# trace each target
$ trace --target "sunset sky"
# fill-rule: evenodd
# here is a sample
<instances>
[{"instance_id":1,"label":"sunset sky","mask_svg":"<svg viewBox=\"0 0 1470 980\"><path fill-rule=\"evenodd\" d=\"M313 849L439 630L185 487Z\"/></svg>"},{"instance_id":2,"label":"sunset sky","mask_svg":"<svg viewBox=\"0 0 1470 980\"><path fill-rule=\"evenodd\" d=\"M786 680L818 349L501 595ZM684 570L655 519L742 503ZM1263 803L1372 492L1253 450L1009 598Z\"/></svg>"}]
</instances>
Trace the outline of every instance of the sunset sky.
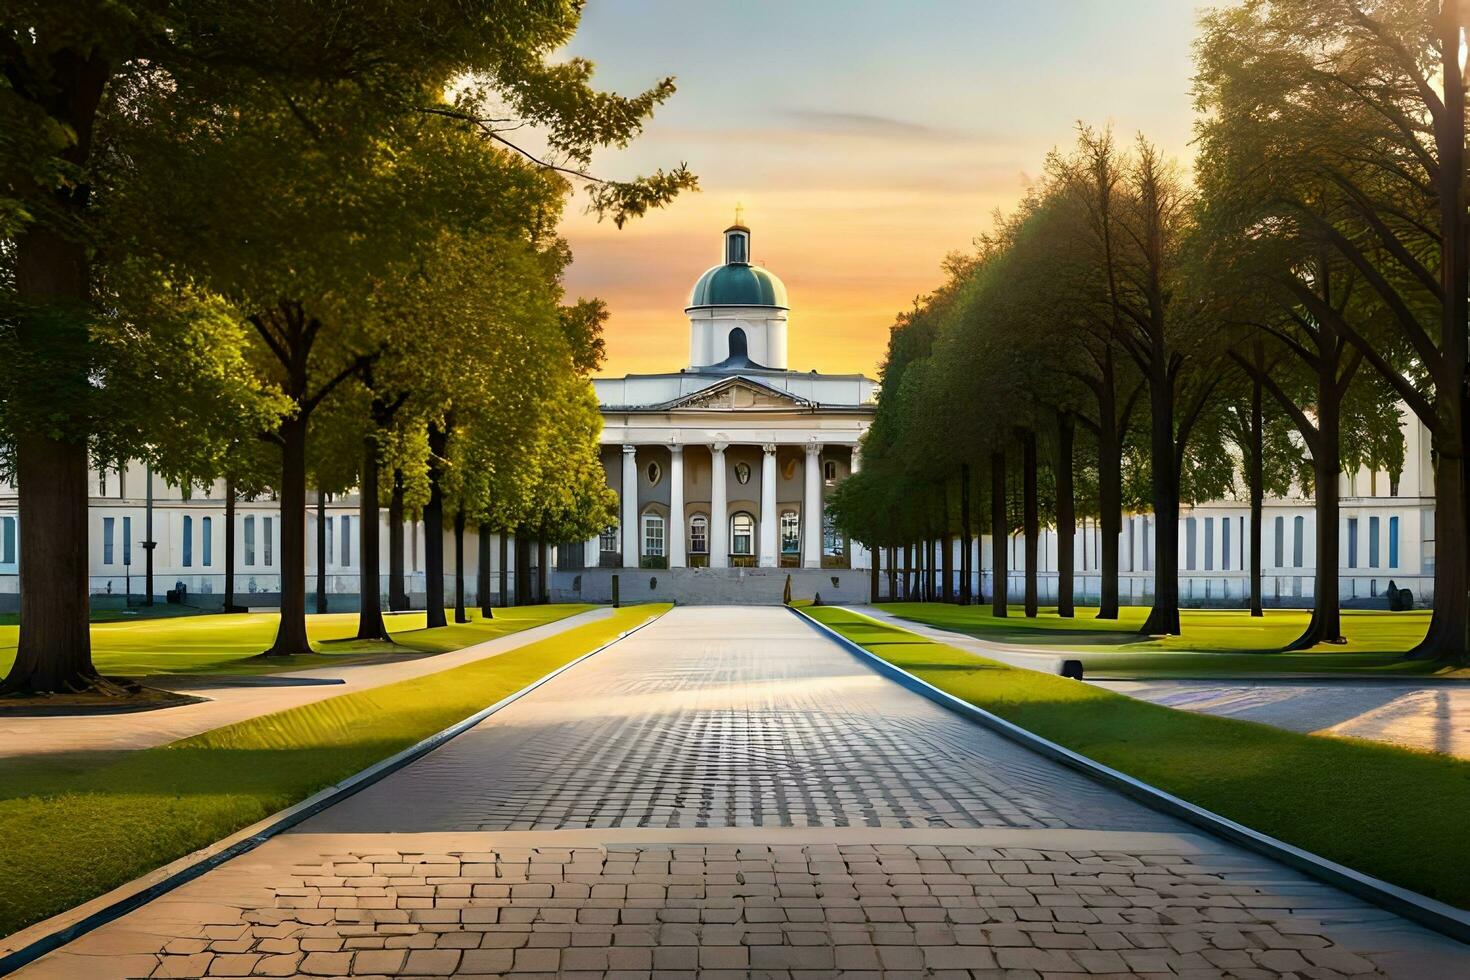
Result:
<instances>
[{"instance_id":1,"label":"sunset sky","mask_svg":"<svg viewBox=\"0 0 1470 980\"><path fill-rule=\"evenodd\" d=\"M676 370L688 363L688 327L682 311L697 275L720 259L720 233L743 202L755 260L781 276L791 293L790 359L792 369L875 373L895 314L938 283L940 261L989 227L994 209L1014 206L1050 148L1069 141L1076 121L1112 125L1124 137L1143 130L1172 155L1187 159L1191 125L1190 58L1197 4L1185 0L590 0L571 53L596 61L599 85L628 94L669 73L680 88L632 148L598 156L595 171L623 177L686 161L699 176L702 190L619 230L584 215L580 196L569 209L563 228L576 257L567 279L570 296L601 296L611 306L606 374Z\"/></svg>"}]
</instances>

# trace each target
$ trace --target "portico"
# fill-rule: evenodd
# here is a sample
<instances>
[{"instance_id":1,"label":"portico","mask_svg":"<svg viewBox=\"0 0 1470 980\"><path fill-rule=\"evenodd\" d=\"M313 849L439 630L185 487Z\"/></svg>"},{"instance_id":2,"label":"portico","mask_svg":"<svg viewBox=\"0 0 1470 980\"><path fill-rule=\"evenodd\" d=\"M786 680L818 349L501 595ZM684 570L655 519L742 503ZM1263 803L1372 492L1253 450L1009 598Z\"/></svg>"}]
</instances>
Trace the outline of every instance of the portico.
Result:
<instances>
[{"instance_id":1,"label":"portico","mask_svg":"<svg viewBox=\"0 0 1470 980\"><path fill-rule=\"evenodd\" d=\"M739 223L724 232L724 262L708 270L694 286L686 313L690 324L688 365L677 371L594 380L603 415L602 458L609 486L619 495L618 524L583 545L561 571L663 570L666 574L636 580L675 600L697 575L743 582L767 569L812 572L868 569L868 553L844 538L827 515L827 502L835 487L857 467L859 442L873 419L876 385L869 377L787 369L788 300L784 284L767 269L750 263L750 230ZM769 601L771 588L767 581L757 600ZM584 575L567 580L581 586L590 579ZM723 601L740 598L725 591Z\"/></svg>"},{"instance_id":2,"label":"portico","mask_svg":"<svg viewBox=\"0 0 1470 980\"><path fill-rule=\"evenodd\" d=\"M803 431L718 432L671 426L640 431L624 443L605 443L604 461L619 461L620 472L608 482L620 497L621 527L586 543L585 567L655 569L752 567L857 568L849 543L824 520L827 492L851 471L858 431L821 433L828 441Z\"/></svg>"}]
</instances>

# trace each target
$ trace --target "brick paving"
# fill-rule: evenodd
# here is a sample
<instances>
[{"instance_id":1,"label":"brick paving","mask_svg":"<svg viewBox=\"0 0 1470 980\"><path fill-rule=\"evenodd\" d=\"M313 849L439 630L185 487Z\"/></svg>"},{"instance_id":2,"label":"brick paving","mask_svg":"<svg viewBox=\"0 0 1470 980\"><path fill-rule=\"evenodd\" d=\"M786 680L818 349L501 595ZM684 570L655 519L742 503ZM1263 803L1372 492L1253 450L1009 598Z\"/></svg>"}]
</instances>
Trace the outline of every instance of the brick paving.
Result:
<instances>
[{"instance_id":1,"label":"brick paving","mask_svg":"<svg viewBox=\"0 0 1470 980\"><path fill-rule=\"evenodd\" d=\"M844 826L895 827L1085 827L1101 829L1182 829L1180 825L916 696L870 670L787 611L777 608L679 608L617 648L571 671L414 765L312 821L316 831L520 830L601 827Z\"/></svg>"},{"instance_id":2,"label":"brick paving","mask_svg":"<svg viewBox=\"0 0 1470 980\"><path fill-rule=\"evenodd\" d=\"M20 973L23 978L269 976L316 977L1068 977L1092 976L1305 977L1470 975L1470 950L1189 830L1006 743L882 679L782 610L680 610L553 681L430 756L286 834L50 955Z\"/></svg>"}]
</instances>

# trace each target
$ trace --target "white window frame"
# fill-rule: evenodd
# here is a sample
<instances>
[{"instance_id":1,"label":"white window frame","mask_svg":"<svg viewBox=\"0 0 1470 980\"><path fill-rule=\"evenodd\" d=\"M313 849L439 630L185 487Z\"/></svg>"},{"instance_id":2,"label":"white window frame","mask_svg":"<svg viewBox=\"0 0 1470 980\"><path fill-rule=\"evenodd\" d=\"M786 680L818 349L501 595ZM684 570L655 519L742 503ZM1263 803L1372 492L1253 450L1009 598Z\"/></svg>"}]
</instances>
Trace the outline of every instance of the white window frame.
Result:
<instances>
[{"instance_id":1,"label":"white window frame","mask_svg":"<svg viewBox=\"0 0 1470 980\"><path fill-rule=\"evenodd\" d=\"M757 524L753 515L742 510L730 516L729 523L730 535L729 542L731 555L746 557L755 555L755 541ZM740 535L736 532L736 522L742 519L749 522L750 529L746 537L745 551L739 550Z\"/></svg>"},{"instance_id":2,"label":"white window frame","mask_svg":"<svg viewBox=\"0 0 1470 980\"><path fill-rule=\"evenodd\" d=\"M667 523L663 515L655 511L649 510L642 515L640 523L640 538L642 545L642 556L652 558L662 558L667 556Z\"/></svg>"},{"instance_id":3,"label":"white window frame","mask_svg":"<svg viewBox=\"0 0 1470 980\"><path fill-rule=\"evenodd\" d=\"M707 555L709 551L709 516L703 513L694 513L689 519L689 550L691 554Z\"/></svg>"}]
</instances>

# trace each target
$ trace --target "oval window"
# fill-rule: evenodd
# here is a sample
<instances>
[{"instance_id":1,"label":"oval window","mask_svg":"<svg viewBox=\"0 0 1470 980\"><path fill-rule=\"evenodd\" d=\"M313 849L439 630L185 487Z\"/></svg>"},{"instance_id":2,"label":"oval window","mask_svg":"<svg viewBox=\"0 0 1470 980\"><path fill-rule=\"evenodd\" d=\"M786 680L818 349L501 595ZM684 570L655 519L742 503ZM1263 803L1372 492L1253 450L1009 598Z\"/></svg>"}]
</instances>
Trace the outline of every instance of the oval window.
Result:
<instances>
[{"instance_id":1,"label":"oval window","mask_svg":"<svg viewBox=\"0 0 1470 980\"><path fill-rule=\"evenodd\" d=\"M737 482L742 485L748 484L751 477L751 467L745 462L736 463L735 470L735 474Z\"/></svg>"},{"instance_id":2,"label":"oval window","mask_svg":"<svg viewBox=\"0 0 1470 980\"><path fill-rule=\"evenodd\" d=\"M647 464L646 474L649 485L657 485L661 478L661 468L658 462L652 461Z\"/></svg>"}]
</instances>

